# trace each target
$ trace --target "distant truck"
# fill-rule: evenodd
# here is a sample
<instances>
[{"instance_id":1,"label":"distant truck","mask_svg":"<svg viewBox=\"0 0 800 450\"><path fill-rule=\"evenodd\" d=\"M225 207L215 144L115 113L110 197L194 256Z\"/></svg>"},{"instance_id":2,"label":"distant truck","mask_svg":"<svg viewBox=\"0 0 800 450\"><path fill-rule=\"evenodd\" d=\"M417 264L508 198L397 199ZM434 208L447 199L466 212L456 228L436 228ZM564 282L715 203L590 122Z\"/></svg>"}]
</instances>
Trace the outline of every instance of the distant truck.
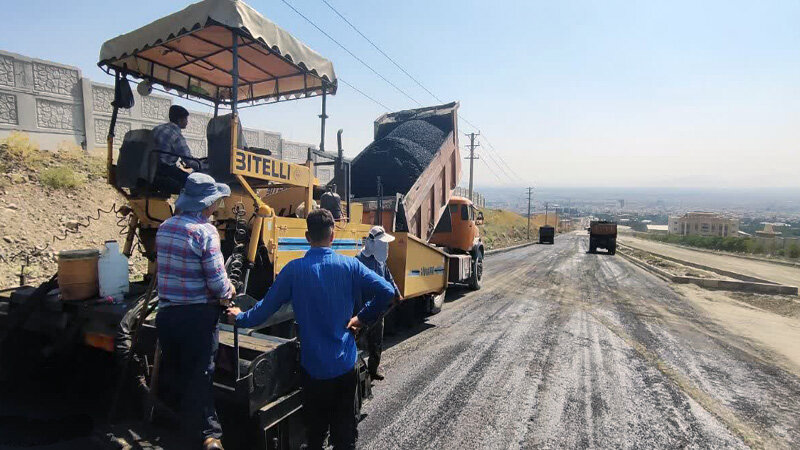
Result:
<instances>
[{"instance_id":1,"label":"distant truck","mask_svg":"<svg viewBox=\"0 0 800 450\"><path fill-rule=\"evenodd\" d=\"M615 222L603 221L591 221L588 231L590 236L589 241L589 249L590 253L596 253L597 249L600 248L606 249L609 254L614 255L616 251L617 225Z\"/></svg>"},{"instance_id":2,"label":"distant truck","mask_svg":"<svg viewBox=\"0 0 800 450\"><path fill-rule=\"evenodd\" d=\"M546 225L539 228L539 244L554 244L555 228L552 226Z\"/></svg>"}]
</instances>

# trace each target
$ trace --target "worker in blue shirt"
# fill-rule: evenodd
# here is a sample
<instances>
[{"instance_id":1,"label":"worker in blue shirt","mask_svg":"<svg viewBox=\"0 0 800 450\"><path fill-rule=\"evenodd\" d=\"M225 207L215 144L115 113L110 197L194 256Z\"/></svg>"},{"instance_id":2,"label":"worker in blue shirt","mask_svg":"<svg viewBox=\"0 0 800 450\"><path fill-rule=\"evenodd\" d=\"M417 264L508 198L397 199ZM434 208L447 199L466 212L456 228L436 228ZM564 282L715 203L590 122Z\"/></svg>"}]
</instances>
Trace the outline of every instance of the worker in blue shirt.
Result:
<instances>
[{"instance_id":1,"label":"worker in blue shirt","mask_svg":"<svg viewBox=\"0 0 800 450\"><path fill-rule=\"evenodd\" d=\"M291 302L300 331L303 407L307 428L307 444L309 449L320 450L329 429L333 449L354 449L357 437L356 397L358 378L356 371L357 351L354 335L366 323L373 323L387 307L395 292L395 287L354 258L336 254L331 248L334 237L334 220L329 210L319 209L308 214L306 238L311 247L304 257L290 262L281 270L264 298L246 313L235 307L228 308L228 315L240 327L257 327L263 323L285 303ZM369 298L360 311L353 315L357 298Z\"/></svg>"},{"instance_id":2,"label":"worker in blue shirt","mask_svg":"<svg viewBox=\"0 0 800 450\"><path fill-rule=\"evenodd\" d=\"M396 299L401 300L400 292L386 263L388 258L389 243L396 239L387 233L382 226L374 226L370 231L365 241L364 249L355 257L362 263L394 286ZM384 326L384 320L382 316L374 323L370 324L363 339L366 343L368 358L367 367L372 379L377 380L383 380L384 376L378 371L382 350ZM362 300L371 300L368 298L363 298ZM356 307L361 308L359 303Z\"/></svg>"}]
</instances>

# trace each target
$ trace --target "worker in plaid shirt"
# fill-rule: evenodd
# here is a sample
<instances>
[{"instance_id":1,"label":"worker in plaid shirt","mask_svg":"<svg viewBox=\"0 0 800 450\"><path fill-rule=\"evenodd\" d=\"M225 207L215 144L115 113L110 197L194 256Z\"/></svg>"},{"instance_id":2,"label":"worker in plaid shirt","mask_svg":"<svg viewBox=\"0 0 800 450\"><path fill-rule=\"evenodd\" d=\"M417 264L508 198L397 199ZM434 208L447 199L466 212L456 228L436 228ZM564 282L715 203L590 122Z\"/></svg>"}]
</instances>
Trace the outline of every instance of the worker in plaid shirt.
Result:
<instances>
[{"instance_id":1,"label":"worker in plaid shirt","mask_svg":"<svg viewBox=\"0 0 800 450\"><path fill-rule=\"evenodd\" d=\"M189 173L187 169L199 170L198 162L193 157L181 130L187 128L189 112L183 107L176 105L172 105L169 110L169 118L170 122L156 126L153 130L153 134L156 150L161 151L158 155L158 162L154 182L155 188L163 193L177 194L184 185ZM179 159L188 168L185 169L177 165Z\"/></svg>"},{"instance_id":2,"label":"worker in plaid shirt","mask_svg":"<svg viewBox=\"0 0 800 450\"><path fill-rule=\"evenodd\" d=\"M221 449L222 430L215 412L212 383L219 331L218 322L222 308L219 300L233 298L235 290L226 273L217 230L209 220L219 206L223 198L230 195L230 188L205 174L194 173L189 175L175 206L179 213L161 224L156 236L159 307L156 324L163 359L160 392L167 403L178 407L181 412L183 426L190 438L199 440L202 436L204 449Z\"/></svg>"}]
</instances>

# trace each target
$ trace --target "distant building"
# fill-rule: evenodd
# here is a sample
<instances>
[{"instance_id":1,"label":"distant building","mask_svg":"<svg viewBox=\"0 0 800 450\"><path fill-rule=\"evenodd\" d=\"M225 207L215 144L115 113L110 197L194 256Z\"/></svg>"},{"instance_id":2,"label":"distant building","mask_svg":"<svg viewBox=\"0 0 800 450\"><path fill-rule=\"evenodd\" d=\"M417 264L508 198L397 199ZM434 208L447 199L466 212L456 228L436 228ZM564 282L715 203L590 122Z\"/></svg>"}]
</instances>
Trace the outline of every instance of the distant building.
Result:
<instances>
[{"instance_id":1,"label":"distant building","mask_svg":"<svg viewBox=\"0 0 800 450\"><path fill-rule=\"evenodd\" d=\"M673 216L669 217L669 221L668 230L669 234L686 235L712 236L725 237L733 237L738 236L739 227L739 223L738 219L727 217L716 213L704 212L689 212L681 216Z\"/></svg>"},{"instance_id":2,"label":"distant building","mask_svg":"<svg viewBox=\"0 0 800 450\"><path fill-rule=\"evenodd\" d=\"M650 224L646 224L646 228L648 233L655 234L668 234L669 230L669 226L667 225L657 225L649 223Z\"/></svg>"}]
</instances>

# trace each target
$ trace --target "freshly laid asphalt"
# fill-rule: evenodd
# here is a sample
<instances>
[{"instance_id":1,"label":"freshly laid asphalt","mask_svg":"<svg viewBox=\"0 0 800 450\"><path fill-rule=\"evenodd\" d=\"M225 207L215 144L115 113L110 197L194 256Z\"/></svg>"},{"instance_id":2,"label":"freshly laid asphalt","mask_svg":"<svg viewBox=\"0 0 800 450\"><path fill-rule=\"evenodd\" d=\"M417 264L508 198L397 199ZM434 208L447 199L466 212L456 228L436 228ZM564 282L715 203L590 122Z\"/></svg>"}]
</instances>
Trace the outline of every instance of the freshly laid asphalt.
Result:
<instances>
[{"instance_id":1,"label":"freshly laid asphalt","mask_svg":"<svg viewBox=\"0 0 800 450\"><path fill-rule=\"evenodd\" d=\"M665 282L615 256L587 253L586 235L558 235L554 245L536 245L486 257L483 289L473 292L451 288L443 311L413 329L388 337L382 365L386 380L374 384L373 397L363 408L359 448L629 448L796 448L800 447L800 377L779 367L757 344L730 333L704 315Z\"/></svg>"}]
</instances>

